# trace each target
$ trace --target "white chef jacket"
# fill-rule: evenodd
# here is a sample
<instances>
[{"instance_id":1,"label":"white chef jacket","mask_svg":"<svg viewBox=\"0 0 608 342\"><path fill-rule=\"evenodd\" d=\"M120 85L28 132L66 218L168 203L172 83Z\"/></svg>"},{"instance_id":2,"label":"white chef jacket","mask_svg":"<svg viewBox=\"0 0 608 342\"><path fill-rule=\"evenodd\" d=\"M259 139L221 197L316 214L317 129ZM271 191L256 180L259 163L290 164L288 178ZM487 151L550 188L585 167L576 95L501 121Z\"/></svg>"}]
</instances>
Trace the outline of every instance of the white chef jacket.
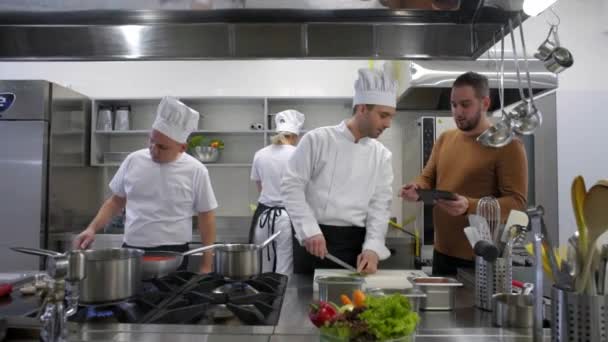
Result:
<instances>
[{"instance_id":1,"label":"white chef jacket","mask_svg":"<svg viewBox=\"0 0 608 342\"><path fill-rule=\"evenodd\" d=\"M203 164L186 153L182 153L178 159L169 163L157 163L152 160L149 149L141 149L128 155L111 181L109 186L114 194L121 197L126 197L126 214L124 242L132 246L145 247L153 247L161 245L175 245L189 243L192 239L192 216L202 212L206 212L217 208L217 202L210 181L208 170Z\"/></svg>"},{"instance_id":2,"label":"white chef jacket","mask_svg":"<svg viewBox=\"0 0 608 342\"><path fill-rule=\"evenodd\" d=\"M253 163L251 173L251 179L255 181L261 181L262 189L258 202L270 207L281 206L283 205L280 191L281 179L288 161L295 150L295 146L289 145L269 145L256 152L253 159Z\"/></svg>"},{"instance_id":3,"label":"white chef jacket","mask_svg":"<svg viewBox=\"0 0 608 342\"><path fill-rule=\"evenodd\" d=\"M393 175L390 151L375 139L364 138L355 143L355 138L344 122L336 126L318 128L306 134L299 143L286 168L281 187L284 204L292 220L297 237L300 242L310 237L321 233L319 224L339 226L358 226L367 228L363 248L376 252L381 260L391 256L385 245L385 238L388 226L392 196L392 187Z\"/></svg>"}]
</instances>

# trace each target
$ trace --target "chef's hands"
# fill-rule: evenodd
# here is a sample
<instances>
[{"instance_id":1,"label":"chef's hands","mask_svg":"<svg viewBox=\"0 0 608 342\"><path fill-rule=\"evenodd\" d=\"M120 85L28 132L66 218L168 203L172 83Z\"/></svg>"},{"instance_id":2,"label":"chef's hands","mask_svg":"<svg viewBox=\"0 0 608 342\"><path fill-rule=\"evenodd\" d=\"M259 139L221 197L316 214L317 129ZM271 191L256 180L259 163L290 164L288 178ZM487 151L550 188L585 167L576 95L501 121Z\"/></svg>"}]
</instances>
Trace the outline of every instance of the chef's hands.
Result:
<instances>
[{"instance_id":1,"label":"chef's hands","mask_svg":"<svg viewBox=\"0 0 608 342\"><path fill-rule=\"evenodd\" d=\"M418 185L414 183L410 183L403 186L400 192L399 197L403 198L404 200L414 202L419 200L419 196L416 190L420 188L419 187Z\"/></svg>"},{"instance_id":2,"label":"chef's hands","mask_svg":"<svg viewBox=\"0 0 608 342\"><path fill-rule=\"evenodd\" d=\"M312 236L304 241L304 245L306 249L309 253L322 259L325 257L328 252L327 249L325 240L323 234L319 234Z\"/></svg>"},{"instance_id":3,"label":"chef's hands","mask_svg":"<svg viewBox=\"0 0 608 342\"><path fill-rule=\"evenodd\" d=\"M95 231L92 227L88 227L88 228L81 232L73 241L73 249L86 249L91 245L95 238Z\"/></svg>"},{"instance_id":4,"label":"chef's hands","mask_svg":"<svg viewBox=\"0 0 608 342\"><path fill-rule=\"evenodd\" d=\"M374 251L370 250L364 250L359 255L357 259L357 272L361 273L370 274L375 273L378 268L379 257Z\"/></svg>"},{"instance_id":5,"label":"chef's hands","mask_svg":"<svg viewBox=\"0 0 608 342\"><path fill-rule=\"evenodd\" d=\"M447 213L452 216L460 216L466 214L469 207L469 202L467 198L461 195L455 194L456 198L455 200L448 200L440 199L436 201L436 205L441 209Z\"/></svg>"},{"instance_id":6,"label":"chef's hands","mask_svg":"<svg viewBox=\"0 0 608 342\"><path fill-rule=\"evenodd\" d=\"M379 259L378 255L374 251L368 250L363 250L363 252L358 255L357 262L357 272L369 274L374 273L377 271ZM307 251L311 254L323 259L328 253L325 239L323 234L318 234L309 238L304 241L304 245Z\"/></svg>"}]
</instances>

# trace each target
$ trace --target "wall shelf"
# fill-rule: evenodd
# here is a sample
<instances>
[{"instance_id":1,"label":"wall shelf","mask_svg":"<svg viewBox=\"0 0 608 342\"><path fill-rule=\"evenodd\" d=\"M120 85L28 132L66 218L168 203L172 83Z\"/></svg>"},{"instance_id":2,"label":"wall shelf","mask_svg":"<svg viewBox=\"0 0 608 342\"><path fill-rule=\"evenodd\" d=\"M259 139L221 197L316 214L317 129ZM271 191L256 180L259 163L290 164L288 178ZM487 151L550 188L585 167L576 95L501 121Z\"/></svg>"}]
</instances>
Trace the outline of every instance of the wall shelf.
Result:
<instances>
[{"instance_id":1,"label":"wall shelf","mask_svg":"<svg viewBox=\"0 0 608 342\"><path fill-rule=\"evenodd\" d=\"M226 146L221 152L218 162L205 164L209 171L215 194L220 205L215 215L223 217L251 217L250 205L257 202L259 194L255 185L250 178L253 157L256 151L270 144L270 137L275 135L274 114L287 109L296 109L305 114L306 118L302 133L321 126L334 125L351 116L350 107L351 99L340 98L236 98L235 97L183 98L183 102L201 113L198 129L192 133L222 139ZM105 99L92 100L90 164L96 167L105 168L103 183L107 185L121 164L117 162L103 163L103 157L105 152L130 152L147 147L149 134L156 115L156 110L161 98L129 99ZM130 105L130 131L97 131L97 112L100 105L109 105L115 107L121 105ZM264 129L253 130L249 127L253 124L260 124Z\"/></svg>"}]
</instances>

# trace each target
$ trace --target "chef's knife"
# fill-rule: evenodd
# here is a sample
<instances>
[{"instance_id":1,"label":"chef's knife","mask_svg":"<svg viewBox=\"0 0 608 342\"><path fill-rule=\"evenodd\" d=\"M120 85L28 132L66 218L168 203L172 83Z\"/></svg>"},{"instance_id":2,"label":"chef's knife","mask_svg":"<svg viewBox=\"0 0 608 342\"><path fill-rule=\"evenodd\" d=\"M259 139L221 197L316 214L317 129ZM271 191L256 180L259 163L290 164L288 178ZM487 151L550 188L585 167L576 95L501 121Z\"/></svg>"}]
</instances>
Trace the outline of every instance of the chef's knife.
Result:
<instances>
[{"instance_id":1,"label":"chef's knife","mask_svg":"<svg viewBox=\"0 0 608 342\"><path fill-rule=\"evenodd\" d=\"M352 272L357 273L359 273L357 271L354 267L338 258L328 253L326 256L327 258L340 266Z\"/></svg>"}]
</instances>

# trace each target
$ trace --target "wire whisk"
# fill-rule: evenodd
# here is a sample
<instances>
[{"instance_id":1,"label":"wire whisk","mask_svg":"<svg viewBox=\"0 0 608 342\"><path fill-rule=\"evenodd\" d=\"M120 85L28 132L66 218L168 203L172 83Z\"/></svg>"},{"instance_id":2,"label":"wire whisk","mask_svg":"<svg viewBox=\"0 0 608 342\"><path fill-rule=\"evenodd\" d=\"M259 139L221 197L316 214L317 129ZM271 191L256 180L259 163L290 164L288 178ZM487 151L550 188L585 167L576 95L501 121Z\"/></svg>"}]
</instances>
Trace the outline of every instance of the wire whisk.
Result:
<instances>
[{"instance_id":1,"label":"wire whisk","mask_svg":"<svg viewBox=\"0 0 608 342\"><path fill-rule=\"evenodd\" d=\"M481 198L478 203L476 214L481 217L485 218L488 224L493 241L496 242L498 241L501 222L500 204L497 199L492 196L487 196Z\"/></svg>"}]
</instances>

